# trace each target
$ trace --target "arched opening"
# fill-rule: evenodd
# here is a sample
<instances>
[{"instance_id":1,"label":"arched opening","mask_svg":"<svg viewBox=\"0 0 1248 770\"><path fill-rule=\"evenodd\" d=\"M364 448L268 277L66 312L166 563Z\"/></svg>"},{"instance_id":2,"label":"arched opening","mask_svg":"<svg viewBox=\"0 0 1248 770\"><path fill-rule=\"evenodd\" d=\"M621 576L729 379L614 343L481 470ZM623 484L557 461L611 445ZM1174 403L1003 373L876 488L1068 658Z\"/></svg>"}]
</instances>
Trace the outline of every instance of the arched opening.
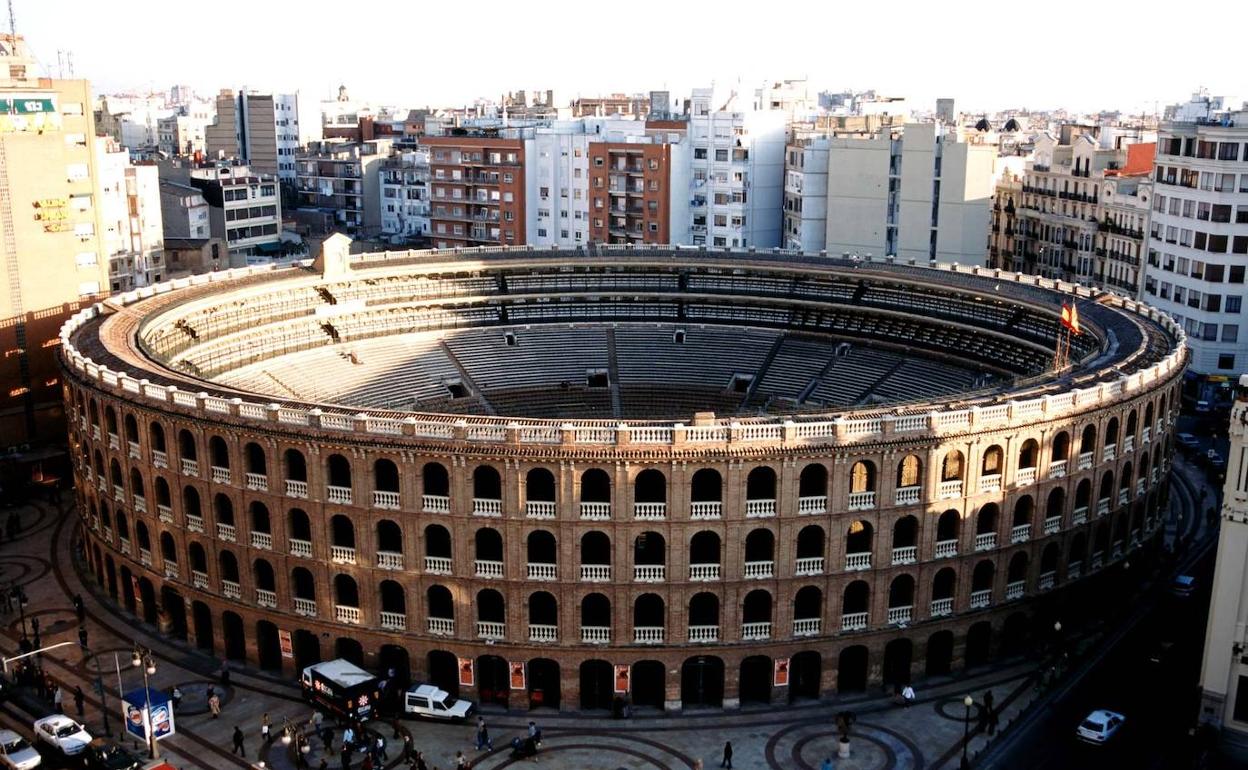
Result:
<instances>
[{"instance_id":1,"label":"arched opening","mask_svg":"<svg viewBox=\"0 0 1248 770\"><path fill-rule=\"evenodd\" d=\"M276 590L275 574L272 565L265 559L255 559L253 562L253 580L257 589L266 591L275 592Z\"/></svg>"},{"instance_id":2,"label":"arched opening","mask_svg":"<svg viewBox=\"0 0 1248 770\"><path fill-rule=\"evenodd\" d=\"M262 547L270 550L272 546L271 533L271 523L269 511L265 504L259 501L252 501L249 506L249 517L251 530L253 534L252 543L253 547ZM270 536L269 537L254 538L254 533Z\"/></svg>"},{"instance_id":3,"label":"arched opening","mask_svg":"<svg viewBox=\"0 0 1248 770\"><path fill-rule=\"evenodd\" d=\"M130 473L130 491L135 501L136 510L138 510L140 498L144 500L143 507L146 508L145 502L146 496L146 492L142 474L138 468L131 468Z\"/></svg>"},{"instance_id":4,"label":"arched opening","mask_svg":"<svg viewBox=\"0 0 1248 770\"><path fill-rule=\"evenodd\" d=\"M868 619L870 592L867 582L862 580L857 580L848 584L843 592L842 613L842 630L859 630L866 627Z\"/></svg>"},{"instance_id":5,"label":"arched opening","mask_svg":"<svg viewBox=\"0 0 1248 770\"><path fill-rule=\"evenodd\" d=\"M553 660L544 658L536 658L529 661L527 669L527 679L530 709L542 707L559 709L561 701L560 670L558 663Z\"/></svg>"},{"instance_id":6,"label":"arched opening","mask_svg":"<svg viewBox=\"0 0 1248 770\"><path fill-rule=\"evenodd\" d=\"M245 473L252 474L262 477L267 477L267 460L265 451L259 444L252 442L247 442L244 447ZM249 478L248 483L249 488L254 488Z\"/></svg>"},{"instance_id":7,"label":"arched opening","mask_svg":"<svg viewBox=\"0 0 1248 770\"><path fill-rule=\"evenodd\" d=\"M987 663L990 657L992 630L991 622L981 621L971 626L968 630L965 647L965 666L969 668Z\"/></svg>"},{"instance_id":8,"label":"arched opening","mask_svg":"<svg viewBox=\"0 0 1248 770\"><path fill-rule=\"evenodd\" d=\"M497 565L497 576L501 576L501 566L503 562L503 545L501 536L498 531L487 527L476 529L474 536L475 558L477 562L478 572L483 572L482 562L488 563L484 566L491 567ZM485 574L495 574L491 570L486 570Z\"/></svg>"},{"instance_id":9,"label":"arched opening","mask_svg":"<svg viewBox=\"0 0 1248 770\"><path fill-rule=\"evenodd\" d=\"M159 609L156 600L156 593L152 582L146 577L140 577L138 581L140 597L142 605L144 622L155 626L158 622Z\"/></svg>"},{"instance_id":10,"label":"arched opening","mask_svg":"<svg viewBox=\"0 0 1248 770\"><path fill-rule=\"evenodd\" d=\"M1056 487L1050 491L1047 499L1045 515L1046 521L1045 533L1050 535L1050 526L1048 522L1054 519L1060 520L1064 513L1065 501L1065 489L1062 487ZM1059 522L1056 529L1060 529L1060 521Z\"/></svg>"},{"instance_id":11,"label":"arched opening","mask_svg":"<svg viewBox=\"0 0 1248 770\"><path fill-rule=\"evenodd\" d=\"M136 541L140 550L150 553L151 549L151 545L149 533L147 525L141 520L136 520L135 527Z\"/></svg>"},{"instance_id":12,"label":"arched opening","mask_svg":"<svg viewBox=\"0 0 1248 770\"><path fill-rule=\"evenodd\" d=\"M444 586L435 584L428 587L426 591L426 610L430 620L428 624L431 632L436 633L449 634L454 632L454 604L451 592Z\"/></svg>"},{"instance_id":13,"label":"arched opening","mask_svg":"<svg viewBox=\"0 0 1248 770\"><path fill-rule=\"evenodd\" d=\"M176 639L184 641L188 639L188 621L185 601L181 594L170 585L166 584L161 589L161 605L165 611L170 623L169 635Z\"/></svg>"},{"instance_id":14,"label":"arched opening","mask_svg":"<svg viewBox=\"0 0 1248 770\"><path fill-rule=\"evenodd\" d=\"M665 608L663 598L656 594L642 594L634 600L633 611L634 641L642 642L663 641L666 622Z\"/></svg>"},{"instance_id":15,"label":"arched opening","mask_svg":"<svg viewBox=\"0 0 1248 770\"><path fill-rule=\"evenodd\" d=\"M913 643L908 639L902 638L892 640L885 645L882 672L882 683L886 686L900 687L911 682L911 670L913 655Z\"/></svg>"},{"instance_id":16,"label":"arched opening","mask_svg":"<svg viewBox=\"0 0 1248 770\"><path fill-rule=\"evenodd\" d=\"M500 473L490 465L479 465L473 472L473 484L474 512L493 513L500 511L494 507L501 504L502 494L502 485Z\"/></svg>"},{"instance_id":17,"label":"arched opening","mask_svg":"<svg viewBox=\"0 0 1248 770\"><path fill-rule=\"evenodd\" d=\"M937 520L936 537L936 556L939 558L956 554L960 528L961 517L957 510L950 509L943 512Z\"/></svg>"},{"instance_id":18,"label":"arched opening","mask_svg":"<svg viewBox=\"0 0 1248 770\"><path fill-rule=\"evenodd\" d=\"M954 642L954 636L952 631L946 630L934 633L928 638L925 656L925 672L928 677L949 675L952 670L952 665Z\"/></svg>"},{"instance_id":19,"label":"arched opening","mask_svg":"<svg viewBox=\"0 0 1248 770\"><path fill-rule=\"evenodd\" d=\"M603 581L612 579L610 569L612 556L610 539L605 533L598 531L590 531L582 535L580 546L581 572L581 580Z\"/></svg>"},{"instance_id":20,"label":"arched opening","mask_svg":"<svg viewBox=\"0 0 1248 770\"><path fill-rule=\"evenodd\" d=\"M750 502L756 503L755 508L768 508L768 512L773 512L776 498L776 472L768 466L759 466L752 469L747 476L746 484L747 514L751 512Z\"/></svg>"},{"instance_id":21,"label":"arched opening","mask_svg":"<svg viewBox=\"0 0 1248 770\"><path fill-rule=\"evenodd\" d=\"M769 576L773 571L775 545L773 533L767 528L758 528L750 531L747 535L745 541L745 573L747 577Z\"/></svg>"},{"instance_id":22,"label":"arched opening","mask_svg":"<svg viewBox=\"0 0 1248 770\"><path fill-rule=\"evenodd\" d=\"M505 626L506 619L505 612L505 602L501 593L493 589L483 589L477 593L476 600L477 618L478 624L493 624L499 626ZM498 632L495 636L500 636L503 634Z\"/></svg>"},{"instance_id":23,"label":"arched opening","mask_svg":"<svg viewBox=\"0 0 1248 770\"><path fill-rule=\"evenodd\" d=\"M292 448L285 450L283 455L285 470L285 480L306 484L308 480L306 460L303 454L298 450ZM288 484L288 494L290 493Z\"/></svg>"},{"instance_id":24,"label":"arched opening","mask_svg":"<svg viewBox=\"0 0 1248 770\"><path fill-rule=\"evenodd\" d=\"M163 477L155 476L153 484L153 488L155 493L156 503L158 507L172 508L170 487L167 481Z\"/></svg>"},{"instance_id":25,"label":"arched opening","mask_svg":"<svg viewBox=\"0 0 1248 770\"><path fill-rule=\"evenodd\" d=\"M945 482L963 480L964 476L964 458L962 453L957 450L951 450L942 458L941 473L941 480Z\"/></svg>"},{"instance_id":26,"label":"arched opening","mask_svg":"<svg viewBox=\"0 0 1248 770\"><path fill-rule=\"evenodd\" d=\"M406 617L406 595L405 590L399 582L392 580L382 580L379 586L380 609L383 613ZM387 623L383 616L383 627L393 627L401 630L406 627L405 622L399 623L397 618L392 619L392 623Z\"/></svg>"},{"instance_id":27,"label":"arched opening","mask_svg":"<svg viewBox=\"0 0 1248 770\"><path fill-rule=\"evenodd\" d=\"M1105 445L1107 449L1112 446L1116 445L1118 439L1119 423L1117 417L1111 417L1107 423L1105 434Z\"/></svg>"},{"instance_id":28,"label":"arched opening","mask_svg":"<svg viewBox=\"0 0 1248 770\"><path fill-rule=\"evenodd\" d=\"M798 532L796 543L796 553L795 574L800 575L822 574L824 570L825 536L823 528L818 525L807 525Z\"/></svg>"},{"instance_id":29,"label":"arched opening","mask_svg":"<svg viewBox=\"0 0 1248 770\"><path fill-rule=\"evenodd\" d=\"M222 493L218 493L213 500L214 517L217 524L226 526L232 529L235 525L234 513L232 500L226 495ZM232 542L234 541L234 537L221 537ZM219 532L219 535L224 533Z\"/></svg>"},{"instance_id":30,"label":"arched opening","mask_svg":"<svg viewBox=\"0 0 1248 770\"><path fill-rule=\"evenodd\" d=\"M689 559L691 580L713 580L720 578L721 552L721 543L719 535L712 531L701 531L694 534L690 541L690 555Z\"/></svg>"},{"instance_id":31,"label":"arched opening","mask_svg":"<svg viewBox=\"0 0 1248 770\"><path fill-rule=\"evenodd\" d=\"M893 624L908 624L912 621L915 593L915 585L914 578L908 574L902 574L894 578L890 585L888 611L888 623Z\"/></svg>"},{"instance_id":32,"label":"arched opening","mask_svg":"<svg viewBox=\"0 0 1248 770\"><path fill-rule=\"evenodd\" d=\"M588 503L597 506L606 506L608 511L611 500L611 485L610 478L606 471L598 468L591 468L582 473L580 481L580 500L584 509L584 504Z\"/></svg>"},{"instance_id":33,"label":"arched opening","mask_svg":"<svg viewBox=\"0 0 1248 770\"><path fill-rule=\"evenodd\" d=\"M354 551L356 544L353 524L350 518L345 515L339 514L331 517L331 544L335 547ZM349 555L350 562L354 562L354 552ZM346 555L339 555L340 559L346 560Z\"/></svg>"},{"instance_id":34,"label":"arched opening","mask_svg":"<svg viewBox=\"0 0 1248 770\"><path fill-rule=\"evenodd\" d=\"M791 656L790 663L789 699L791 703L803 700L816 700L820 698L821 687L822 663L820 653L813 651L803 651Z\"/></svg>"},{"instance_id":35,"label":"arched opening","mask_svg":"<svg viewBox=\"0 0 1248 770\"><path fill-rule=\"evenodd\" d=\"M665 708L666 688L666 666L659 661L643 660L633 664L631 668L632 690L632 699L634 708L638 707L661 710Z\"/></svg>"},{"instance_id":36,"label":"arched opening","mask_svg":"<svg viewBox=\"0 0 1248 770\"><path fill-rule=\"evenodd\" d=\"M528 596L528 620L530 628L530 641L538 642L543 641L553 641L558 627L558 611L556 599L551 593L544 591L537 591ZM547 631L548 635L540 633L543 628Z\"/></svg>"},{"instance_id":37,"label":"arched opening","mask_svg":"<svg viewBox=\"0 0 1248 770\"><path fill-rule=\"evenodd\" d=\"M702 517L712 517L720 515L722 506L722 477L718 471L708 468L703 468L695 472L691 479L690 495L691 503L691 516L695 518Z\"/></svg>"},{"instance_id":38,"label":"arched opening","mask_svg":"<svg viewBox=\"0 0 1248 770\"><path fill-rule=\"evenodd\" d=\"M1080 442L1080 455L1089 455L1096 450L1097 433L1095 425L1086 425L1082 432Z\"/></svg>"},{"instance_id":39,"label":"arched opening","mask_svg":"<svg viewBox=\"0 0 1248 770\"><path fill-rule=\"evenodd\" d=\"M1063 462L1069 460L1070 446L1070 434L1066 431L1060 431L1053 436L1051 444L1051 462Z\"/></svg>"},{"instance_id":40,"label":"arched opening","mask_svg":"<svg viewBox=\"0 0 1248 770\"><path fill-rule=\"evenodd\" d=\"M507 707L508 703L510 690L510 673L507 661L500 657L491 655L485 655L477 658L476 670L478 691L481 702Z\"/></svg>"},{"instance_id":41,"label":"arched opening","mask_svg":"<svg viewBox=\"0 0 1248 770\"><path fill-rule=\"evenodd\" d=\"M378 651L378 667L381 674L389 680L384 696L390 703L390 711L400 706L401 696L404 691L411 682L411 669L409 653L404 646L396 644L387 644L381 646Z\"/></svg>"},{"instance_id":42,"label":"arched opening","mask_svg":"<svg viewBox=\"0 0 1248 770\"><path fill-rule=\"evenodd\" d=\"M724 685L724 667L721 659L711 656L696 656L686 660L682 666L681 691L682 708L686 709L702 707L722 708Z\"/></svg>"},{"instance_id":43,"label":"arched opening","mask_svg":"<svg viewBox=\"0 0 1248 770\"><path fill-rule=\"evenodd\" d=\"M191 542L188 546L188 552L191 569L197 572L207 573L207 562L205 550L201 544L197 542Z\"/></svg>"},{"instance_id":44,"label":"arched opening","mask_svg":"<svg viewBox=\"0 0 1248 770\"><path fill-rule=\"evenodd\" d=\"M344 659L353 664L359 667L363 667L364 663L364 653L362 644L357 639L346 637L339 637L335 643L336 657Z\"/></svg>"},{"instance_id":45,"label":"arched opening","mask_svg":"<svg viewBox=\"0 0 1248 770\"><path fill-rule=\"evenodd\" d=\"M213 468L218 468L228 470L230 467L230 459L227 445L224 439L219 436L214 435L209 438L208 446L209 450L210 463Z\"/></svg>"},{"instance_id":46,"label":"arched opening","mask_svg":"<svg viewBox=\"0 0 1248 770\"><path fill-rule=\"evenodd\" d=\"M282 664L282 659L278 629L276 625L269 621L259 620L256 625L257 660L261 669L277 672L281 672Z\"/></svg>"},{"instance_id":47,"label":"arched opening","mask_svg":"<svg viewBox=\"0 0 1248 770\"><path fill-rule=\"evenodd\" d=\"M1126 438L1136 438L1138 431L1138 420L1137 413L1133 408L1128 414L1124 436Z\"/></svg>"},{"instance_id":48,"label":"arched opening","mask_svg":"<svg viewBox=\"0 0 1248 770\"><path fill-rule=\"evenodd\" d=\"M534 530L529 533L526 539L526 550L527 562L530 566L529 573L530 578L553 579L555 575L557 559L557 549L555 537L551 532L543 530Z\"/></svg>"},{"instance_id":49,"label":"arched opening","mask_svg":"<svg viewBox=\"0 0 1248 770\"><path fill-rule=\"evenodd\" d=\"M580 706L581 711L608 710L612 708L614 700L614 670L612 664L604 660L593 659L582 662L579 668L579 684Z\"/></svg>"},{"instance_id":50,"label":"arched opening","mask_svg":"<svg viewBox=\"0 0 1248 770\"><path fill-rule=\"evenodd\" d=\"M649 531L642 533L635 538L634 545L634 567L639 570L635 577L644 580L663 580L663 570L654 568L661 568L666 564L665 553L665 541L663 536L657 532ZM645 567L650 569L639 569Z\"/></svg>"},{"instance_id":51,"label":"arched opening","mask_svg":"<svg viewBox=\"0 0 1248 770\"><path fill-rule=\"evenodd\" d=\"M422 493L424 497L423 510L433 512L445 512L449 510L446 504L449 499L450 485L449 473L442 464L435 462L425 463L422 469Z\"/></svg>"},{"instance_id":52,"label":"arched opening","mask_svg":"<svg viewBox=\"0 0 1248 770\"><path fill-rule=\"evenodd\" d=\"M205 650L210 652L214 650L213 616L210 609L205 603L196 600L192 604L192 618L194 626L196 649Z\"/></svg>"},{"instance_id":53,"label":"arched opening","mask_svg":"<svg viewBox=\"0 0 1248 770\"><path fill-rule=\"evenodd\" d=\"M1002 475L1004 464L1004 453L1000 446L994 445L987 448L983 454L981 468L981 481L995 478L999 480L1001 473Z\"/></svg>"},{"instance_id":54,"label":"arched opening","mask_svg":"<svg viewBox=\"0 0 1248 770\"><path fill-rule=\"evenodd\" d=\"M896 521L893 528L892 543L892 561L894 565L915 563L917 559L918 519L912 515L905 515Z\"/></svg>"},{"instance_id":55,"label":"arched opening","mask_svg":"<svg viewBox=\"0 0 1248 770\"><path fill-rule=\"evenodd\" d=\"M1035 469L1038 465L1040 450L1039 443L1034 439L1027 439L1022 445L1019 451L1019 469Z\"/></svg>"},{"instance_id":56,"label":"arched opening","mask_svg":"<svg viewBox=\"0 0 1248 770\"><path fill-rule=\"evenodd\" d=\"M1078 485L1076 489L1075 502L1075 513L1082 511L1085 515L1090 504L1091 494L1091 481L1087 479L1083 479Z\"/></svg>"},{"instance_id":57,"label":"arched opening","mask_svg":"<svg viewBox=\"0 0 1248 770\"><path fill-rule=\"evenodd\" d=\"M118 436L118 425L116 411L111 405L105 407L106 432L111 436Z\"/></svg>"},{"instance_id":58,"label":"arched opening","mask_svg":"<svg viewBox=\"0 0 1248 770\"><path fill-rule=\"evenodd\" d=\"M455 654L444 650L430 650L426 656L429 682L448 693L457 698L459 694L459 686L458 659Z\"/></svg>"},{"instance_id":59,"label":"arched opening","mask_svg":"<svg viewBox=\"0 0 1248 770\"><path fill-rule=\"evenodd\" d=\"M341 573L334 576L334 601L337 607L354 609L358 611L360 605L358 587L354 577Z\"/></svg>"},{"instance_id":60,"label":"arched opening","mask_svg":"<svg viewBox=\"0 0 1248 770\"><path fill-rule=\"evenodd\" d=\"M867 647L860 645L853 645L842 650L838 656L837 693L846 693L865 692L868 679L868 671L869 655Z\"/></svg>"},{"instance_id":61,"label":"arched opening","mask_svg":"<svg viewBox=\"0 0 1248 770\"><path fill-rule=\"evenodd\" d=\"M864 569L871 567L871 555L873 548L873 529L870 523L864 520L855 520L849 525L846 536L846 569Z\"/></svg>"},{"instance_id":62,"label":"arched opening","mask_svg":"<svg viewBox=\"0 0 1248 770\"><path fill-rule=\"evenodd\" d=\"M996 545L995 536L999 511L997 504L993 503L987 503L980 508L976 516L976 550L993 547ZM985 537L980 536L992 535L994 539L990 541Z\"/></svg>"},{"instance_id":63,"label":"arched opening","mask_svg":"<svg viewBox=\"0 0 1248 770\"><path fill-rule=\"evenodd\" d=\"M597 642L609 642L612 620L610 600L604 595L600 593L591 593L582 598L580 610L580 622L582 630L582 638Z\"/></svg>"},{"instance_id":64,"label":"arched opening","mask_svg":"<svg viewBox=\"0 0 1248 770\"><path fill-rule=\"evenodd\" d=\"M825 466L818 463L813 463L805 466L799 476L799 498L814 502L820 498L826 499L828 492L828 474ZM823 511L823 506L809 505L817 512ZM800 511L805 513L810 511Z\"/></svg>"},{"instance_id":65,"label":"arched opening","mask_svg":"<svg viewBox=\"0 0 1248 770\"><path fill-rule=\"evenodd\" d=\"M700 592L692 596L689 602L689 611L688 620L690 641L703 641L717 639L720 622L720 607L718 595L708 592Z\"/></svg>"},{"instance_id":66,"label":"arched opening","mask_svg":"<svg viewBox=\"0 0 1248 770\"><path fill-rule=\"evenodd\" d=\"M239 615L230 611L225 611L222 616L223 636L225 648L225 654L228 659L236 661L244 661L246 654L246 641L243 621Z\"/></svg>"},{"instance_id":67,"label":"arched opening","mask_svg":"<svg viewBox=\"0 0 1248 770\"><path fill-rule=\"evenodd\" d=\"M292 594L294 598L315 602L316 598L316 590L314 577L308 569L301 567L295 567L291 573L291 584Z\"/></svg>"},{"instance_id":68,"label":"arched opening","mask_svg":"<svg viewBox=\"0 0 1248 770\"><path fill-rule=\"evenodd\" d=\"M158 422L152 422L149 427L149 439L152 451L167 452L165 434L162 424L161 426Z\"/></svg>"},{"instance_id":69,"label":"arched opening","mask_svg":"<svg viewBox=\"0 0 1248 770\"><path fill-rule=\"evenodd\" d=\"M746 594L742 606L742 638L748 640L757 640L770 638L771 634L772 606L772 596L767 590L757 589Z\"/></svg>"},{"instance_id":70,"label":"arched opening","mask_svg":"<svg viewBox=\"0 0 1248 770\"><path fill-rule=\"evenodd\" d=\"M1114 495L1114 474L1113 470L1106 470L1102 476L1099 490L1098 503L1098 507L1107 509L1112 506L1112 499Z\"/></svg>"},{"instance_id":71,"label":"arched opening","mask_svg":"<svg viewBox=\"0 0 1248 770\"><path fill-rule=\"evenodd\" d=\"M393 569L402 567L402 558L404 551L403 535L401 527L397 522L387 519L382 519L377 522L376 529L376 548L378 552L378 565Z\"/></svg>"},{"instance_id":72,"label":"arched opening","mask_svg":"<svg viewBox=\"0 0 1248 770\"><path fill-rule=\"evenodd\" d=\"M1026 540L1030 537L1035 505L1033 498L1029 495L1025 495L1016 500L1012 519L1011 542L1021 542Z\"/></svg>"},{"instance_id":73,"label":"arched opening","mask_svg":"<svg viewBox=\"0 0 1248 770\"><path fill-rule=\"evenodd\" d=\"M450 533L443 525L431 524L424 528L425 564L425 571L435 574L449 574L451 568L452 546Z\"/></svg>"},{"instance_id":74,"label":"arched opening","mask_svg":"<svg viewBox=\"0 0 1248 770\"><path fill-rule=\"evenodd\" d=\"M934 577L932 583L931 616L936 617L948 615L953 612L953 605L956 589L957 574L955 569L951 567L946 567L939 570Z\"/></svg>"},{"instance_id":75,"label":"arched opening","mask_svg":"<svg viewBox=\"0 0 1248 770\"><path fill-rule=\"evenodd\" d=\"M340 454L330 454L326 460L327 472L327 484L340 490L350 490L352 486L352 471L349 461ZM349 493L347 496L348 500L333 500L333 490L331 490L331 502L349 502Z\"/></svg>"},{"instance_id":76,"label":"arched opening","mask_svg":"<svg viewBox=\"0 0 1248 770\"><path fill-rule=\"evenodd\" d=\"M296 669L301 671L308 666L321 662L320 641L316 634L304 629L298 629L293 632L292 643Z\"/></svg>"},{"instance_id":77,"label":"arched opening","mask_svg":"<svg viewBox=\"0 0 1248 770\"><path fill-rule=\"evenodd\" d=\"M851 467L850 478L850 495L869 493L876 490L876 473L874 464L866 460L857 462ZM851 497L851 508L854 504L852 496Z\"/></svg>"},{"instance_id":78,"label":"arched opening","mask_svg":"<svg viewBox=\"0 0 1248 770\"><path fill-rule=\"evenodd\" d=\"M177 565L178 561L176 546L172 535L168 532L162 532L159 537L162 562L166 564Z\"/></svg>"},{"instance_id":79,"label":"arched opening","mask_svg":"<svg viewBox=\"0 0 1248 770\"><path fill-rule=\"evenodd\" d=\"M740 666L738 688L739 701L743 705L752 703L763 704L770 704L771 700L773 677L772 662L771 658L760 655L755 655L744 658Z\"/></svg>"},{"instance_id":80,"label":"arched opening","mask_svg":"<svg viewBox=\"0 0 1248 770\"><path fill-rule=\"evenodd\" d=\"M306 512L299 508L292 508L288 513L289 538L293 540L301 540L307 543L309 548L309 554L312 537L310 520Z\"/></svg>"},{"instance_id":81,"label":"arched opening","mask_svg":"<svg viewBox=\"0 0 1248 770\"><path fill-rule=\"evenodd\" d=\"M662 472L652 467L639 472L634 481L634 500L638 507L634 510L641 515L661 515L664 511L667 497L666 478Z\"/></svg>"},{"instance_id":82,"label":"arched opening","mask_svg":"<svg viewBox=\"0 0 1248 770\"><path fill-rule=\"evenodd\" d=\"M552 472L545 468L538 467L529 470L526 475L524 496L525 496L527 515L537 517L554 517L556 509L556 481Z\"/></svg>"},{"instance_id":83,"label":"arched opening","mask_svg":"<svg viewBox=\"0 0 1248 770\"><path fill-rule=\"evenodd\" d=\"M794 636L816 635L822 632L823 600L822 591L816 586L802 586L795 595L793 603Z\"/></svg>"},{"instance_id":84,"label":"arched opening","mask_svg":"<svg viewBox=\"0 0 1248 770\"><path fill-rule=\"evenodd\" d=\"M908 455L897 465L896 484L896 503L901 504L911 504L918 503L920 498L919 492L922 482L922 463L917 455Z\"/></svg>"}]
</instances>

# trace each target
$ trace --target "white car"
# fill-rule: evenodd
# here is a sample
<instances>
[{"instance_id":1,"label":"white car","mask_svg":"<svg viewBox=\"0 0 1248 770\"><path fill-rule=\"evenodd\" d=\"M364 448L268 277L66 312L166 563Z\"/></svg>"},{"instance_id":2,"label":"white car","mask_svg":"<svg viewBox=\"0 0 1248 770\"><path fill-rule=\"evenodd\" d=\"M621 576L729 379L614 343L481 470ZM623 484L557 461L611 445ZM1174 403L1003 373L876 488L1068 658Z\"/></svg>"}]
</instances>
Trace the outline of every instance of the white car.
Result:
<instances>
[{"instance_id":1,"label":"white car","mask_svg":"<svg viewBox=\"0 0 1248 770\"><path fill-rule=\"evenodd\" d=\"M9 770L28 770L41 766L42 757L36 749L23 737L11 730L0 730L0 768L5 768Z\"/></svg>"},{"instance_id":2,"label":"white car","mask_svg":"<svg viewBox=\"0 0 1248 770\"><path fill-rule=\"evenodd\" d=\"M74 756L82 753L93 739L83 726L66 715L50 715L34 722L35 740L46 744L66 756Z\"/></svg>"},{"instance_id":3,"label":"white car","mask_svg":"<svg viewBox=\"0 0 1248 770\"><path fill-rule=\"evenodd\" d=\"M1125 722L1125 717L1117 712L1101 709L1092 712L1081 722L1076 731L1076 735L1080 740L1099 745L1104 744L1114 736Z\"/></svg>"},{"instance_id":4,"label":"white car","mask_svg":"<svg viewBox=\"0 0 1248 770\"><path fill-rule=\"evenodd\" d=\"M405 693L404 710L409 715L440 719L461 720L466 719L474 710L474 704L466 700L452 698L447 692L429 684L417 684L410 687Z\"/></svg>"}]
</instances>

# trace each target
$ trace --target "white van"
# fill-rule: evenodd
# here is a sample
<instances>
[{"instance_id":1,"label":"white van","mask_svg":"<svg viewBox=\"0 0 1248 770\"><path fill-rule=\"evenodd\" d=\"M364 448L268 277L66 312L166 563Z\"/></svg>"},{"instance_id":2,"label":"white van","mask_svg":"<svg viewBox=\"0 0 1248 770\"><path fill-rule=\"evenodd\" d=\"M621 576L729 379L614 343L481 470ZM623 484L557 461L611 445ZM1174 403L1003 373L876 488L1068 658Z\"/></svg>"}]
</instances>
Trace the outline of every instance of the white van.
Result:
<instances>
[{"instance_id":1,"label":"white van","mask_svg":"<svg viewBox=\"0 0 1248 770\"><path fill-rule=\"evenodd\" d=\"M475 706L471 701L452 698L449 693L430 684L414 684L404 694L404 712L408 715L450 720L463 720L474 712Z\"/></svg>"}]
</instances>

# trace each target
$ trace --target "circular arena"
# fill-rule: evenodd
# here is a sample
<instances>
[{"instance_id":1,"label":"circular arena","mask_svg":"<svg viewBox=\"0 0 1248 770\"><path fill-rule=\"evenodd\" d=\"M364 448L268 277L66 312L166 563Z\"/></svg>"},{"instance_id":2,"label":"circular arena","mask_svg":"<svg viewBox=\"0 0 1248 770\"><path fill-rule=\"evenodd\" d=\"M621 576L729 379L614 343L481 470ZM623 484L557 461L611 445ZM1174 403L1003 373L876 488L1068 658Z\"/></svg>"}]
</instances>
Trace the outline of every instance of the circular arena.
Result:
<instances>
[{"instance_id":1,"label":"circular arena","mask_svg":"<svg viewBox=\"0 0 1248 770\"><path fill-rule=\"evenodd\" d=\"M509 708L603 709L626 694L635 708L673 710L823 698L950 673L1033 648L1111 592L1127 561L1155 550L1168 491L1172 428L1186 356L1181 327L1149 307L1068 284L982 268L834 259L815 254L670 248L510 249L348 255L333 239L315 262L247 268L175 281L112 298L73 317L62 332L65 396L89 564L101 587L128 610L193 646L290 676L309 663L338 656ZM1055 370L1063 302L1078 307L1083 333L1070 336L1068 366Z\"/></svg>"}]
</instances>

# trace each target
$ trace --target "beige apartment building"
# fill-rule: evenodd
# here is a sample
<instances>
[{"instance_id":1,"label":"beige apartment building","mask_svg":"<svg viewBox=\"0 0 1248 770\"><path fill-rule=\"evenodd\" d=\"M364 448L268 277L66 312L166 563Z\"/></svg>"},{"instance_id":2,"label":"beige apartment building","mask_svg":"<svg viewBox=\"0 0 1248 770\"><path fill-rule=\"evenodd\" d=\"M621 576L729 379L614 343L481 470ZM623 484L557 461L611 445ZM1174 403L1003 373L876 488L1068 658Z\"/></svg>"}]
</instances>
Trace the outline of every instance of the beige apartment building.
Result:
<instances>
[{"instance_id":1,"label":"beige apartment building","mask_svg":"<svg viewBox=\"0 0 1248 770\"><path fill-rule=\"evenodd\" d=\"M0 448L40 440L64 440L59 371L55 360L60 324L81 305L107 290L109 261L99 242L100 220L95 193L94 122L89 84L84 80L57 80L38 77L36 61L22 36L0 35L0 213L6 226L0 230L0 251L5 287L0 296Z\"/></svg>"}]
</instances>

